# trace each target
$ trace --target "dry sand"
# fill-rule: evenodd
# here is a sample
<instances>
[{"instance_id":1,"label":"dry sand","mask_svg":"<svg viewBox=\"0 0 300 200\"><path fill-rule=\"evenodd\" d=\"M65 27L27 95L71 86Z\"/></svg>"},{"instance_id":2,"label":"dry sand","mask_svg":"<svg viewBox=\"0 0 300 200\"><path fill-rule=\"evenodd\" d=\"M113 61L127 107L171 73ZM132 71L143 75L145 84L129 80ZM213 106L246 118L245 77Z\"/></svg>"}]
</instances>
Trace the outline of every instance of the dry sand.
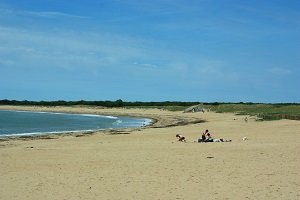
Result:
<instances>
[{"instance_id":1,"label":"dry sand","mask_svg":"<svg viewBox=\"0 0 300 200\"><path fill-rule=\"evenodd\" d=\"M150 110L132 109L108 109L83 107L71 108L11 107L1 106L0 109L24 109L63 112L71 112L124 115L144 116L159 120L151 127L120 131L129 134L97 133L83 137L76 135L53 136L42 139L23 138L0 141L0 199L7 200L19 199L28 200L97 199L198 199L300 199L300 121L286 120L259 122L251 118L247 123L243 120L245 116L236 116L232 114L172 112L154 109ZM193 143L205 129L209 129L215 138L233 139L230 143ZM175 133L182 133L187 139L186 143L176 142ZM206 123L197 123L205 119ZM241 141L246 136L249 140Z\"/></svg>"}]
</instances>

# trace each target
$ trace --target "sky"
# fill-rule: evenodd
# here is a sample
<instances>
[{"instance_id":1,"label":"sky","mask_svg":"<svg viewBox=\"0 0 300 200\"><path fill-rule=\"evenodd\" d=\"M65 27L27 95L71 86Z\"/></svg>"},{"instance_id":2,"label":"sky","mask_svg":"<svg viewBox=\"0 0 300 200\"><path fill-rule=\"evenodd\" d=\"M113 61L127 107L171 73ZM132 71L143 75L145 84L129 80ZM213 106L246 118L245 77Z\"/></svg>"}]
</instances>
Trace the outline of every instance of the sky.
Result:
<instances>
[{"instance_id":1,"label":"sky","mask_svg":"<svg viewBox=\"0 0 300 200\"><path fill-rule=\"evenodd\" d=\"M25 0L0 0L0 99L41 101L64 100L114 100L121 99L125 101L180 101L227 102L288 103L300 103L300 1L296 0L130 0Z\"/></svg>"}]
</instances>

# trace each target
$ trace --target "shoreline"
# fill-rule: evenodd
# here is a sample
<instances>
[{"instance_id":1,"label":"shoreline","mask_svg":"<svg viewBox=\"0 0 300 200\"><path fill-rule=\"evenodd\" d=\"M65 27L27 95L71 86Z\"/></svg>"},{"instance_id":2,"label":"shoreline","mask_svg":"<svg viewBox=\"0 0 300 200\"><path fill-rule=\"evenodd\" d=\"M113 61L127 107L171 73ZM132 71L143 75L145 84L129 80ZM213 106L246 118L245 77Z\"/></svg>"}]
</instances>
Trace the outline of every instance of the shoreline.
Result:
<instances>
[{"instance_id":1,"label":"shoreline","mask_svg":"<svg viewBox=\"0 0 300 200\"><path fill-rule=\"evenodd\" d=\"M51 107L39 106L11 106L1 105L0 110L17 111L35 112L48 113L75 114L90 114L106 116L124 116L138 118L142 118L146 120L151 120L148 124L144 126L128 128L115 128L99 130L68 131L64 132L65 131L54 133L46 133L17 135L7 136L0 137L0 141L17 140L23 140L46 139L56 139L60 137L72 136L79 137L87 136L95 134L128 134L142 129L153 128L162 128L175 126L179 126L198 123L203 123L206 121L199 119L182 118L171 119L163 115L156 115L144 113L140 113L140 111L145 109L106 108L100 107L74 106L66 107L68 106L55 106ZM126 112L119 112L124 111Z\"/></svg>"}]
</instances>

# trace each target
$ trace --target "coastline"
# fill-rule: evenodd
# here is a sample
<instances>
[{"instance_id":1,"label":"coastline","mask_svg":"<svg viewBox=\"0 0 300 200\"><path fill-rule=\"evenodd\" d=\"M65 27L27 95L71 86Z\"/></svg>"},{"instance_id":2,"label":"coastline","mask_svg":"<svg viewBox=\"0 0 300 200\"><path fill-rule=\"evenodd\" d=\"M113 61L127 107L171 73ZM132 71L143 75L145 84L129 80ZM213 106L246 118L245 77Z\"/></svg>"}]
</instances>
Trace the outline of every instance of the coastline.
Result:
<instances>
[{"instance_id":1,"label":"coastline","mask_svg":"<svg viewBox=\"0 0 300 200\"><path fill-rule=\"evenodd\" d=\"M168 127L185 125L205 122L204 120L187 117L189 118L183 117L172 118L167 115L164 115L145 112L144 113L145 109L125 109L96 107L82 106L72 106L68 107L64 106L55 106L51 107L41 106L11 106L1 105L0 110L22 111L39 112L44 112L74 114L90 114L108 116L126 116L130 117L143 118L151 120L149 124L141 127L125 128L119 128L98 130L70 131L66 132L48 133L40 134L14 135L7 137L0 137L0 141L14 140L39 139L51 139L59 137L72 136L78 137L87 136L98 133L109 134L128 134L132 132L147 128L163 128ZM152 110L158 110L157 108Z\"/></svg>"},{"instance_id":2,"label":"coastline","mask_svg":"<svg viewBox=\"0 0 300 200\"><path fill-rule=\"evenodd\" d=\"M300 136L300 122L292 120L264 121L260 122L250 118L246 124L243 116L230 113L199 112L195 113L172 112L155 109L120 109L84 108L72 108L69 112L87 112L111 115L144 116L159 120L150 126L137 129L119 130L114 133L88 134L89 136L75 134L39 139L35 138L0 141L0 169L2 176L0 180L0 199L48 200L71 199L147 199L237 199L299 199L300 175L300 148L299 144ZM200 137L204 129L209 129L214 138L232 139L232 142L200 143L193 142ZM188 142L176 142L175 133L183 134ZM58 107L52 111L67 110L71 108ZM49 108L34 108L34 110L50 111ZM194 123L204 119L206 123ZM246 136L248 140L241 140Z\"/></svg>"}]
</instances>

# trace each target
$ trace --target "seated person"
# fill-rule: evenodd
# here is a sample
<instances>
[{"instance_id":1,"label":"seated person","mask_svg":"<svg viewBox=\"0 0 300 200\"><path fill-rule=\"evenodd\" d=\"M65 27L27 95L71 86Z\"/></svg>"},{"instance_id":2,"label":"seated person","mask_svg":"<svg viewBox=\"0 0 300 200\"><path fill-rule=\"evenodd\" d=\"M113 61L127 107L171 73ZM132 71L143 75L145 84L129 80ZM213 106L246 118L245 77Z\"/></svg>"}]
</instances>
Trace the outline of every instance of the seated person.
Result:
<instances>
[{"instance_id":1,"label":"seated person","mask_svg":"<svg viewBox=\"0 0 300 200\"><path fill-rule=\"evenodd\" d=\"M206 128L206 131L202 134L201 138L198 139L198 142L206 142L206 135L210 134L209 133L209 132Z\"/></svg>"},{"instance_id":2,"label":"seated person","mask_svg":"<svg viewBox=\"0 0 300 200\"><path fill-rule=\"evenodd\" d=\"M180 134L176 134L176 137L178 141L182 142L186 142L186 141L185 137Z\"/></svg>"},{"instance_id":3,"label":"seated person","mask_svg":"<svg viewBox=\"0 0 300 200\"><path fill-rule=\"evenodd\" d=\"M206 138L205 142L214 142L214 139L212 138L210 133L207 133L207 140Z\"/></svg>"},{"instance_id":4,"label":"seated person","mask_svg":"<svg viewBox=\"0 0 300 200\"><path fill-rule=\"evenodd\" d=\"M216 139L214 139L211 135L207 129L202 135L201 138L198 139L198 142L231 142L232 140Z\"/></svg>"},{"instance_id":5,"label":"seated person","mask_svg":"<svg viewBox=\"0 0 300 200\"><path fill-rule=\"evenodd\" d=\"M205 142L206 140L206 134L204 132L201 137L201 138L198 139L198 142Z\"/></svg>"}]
</instances>

